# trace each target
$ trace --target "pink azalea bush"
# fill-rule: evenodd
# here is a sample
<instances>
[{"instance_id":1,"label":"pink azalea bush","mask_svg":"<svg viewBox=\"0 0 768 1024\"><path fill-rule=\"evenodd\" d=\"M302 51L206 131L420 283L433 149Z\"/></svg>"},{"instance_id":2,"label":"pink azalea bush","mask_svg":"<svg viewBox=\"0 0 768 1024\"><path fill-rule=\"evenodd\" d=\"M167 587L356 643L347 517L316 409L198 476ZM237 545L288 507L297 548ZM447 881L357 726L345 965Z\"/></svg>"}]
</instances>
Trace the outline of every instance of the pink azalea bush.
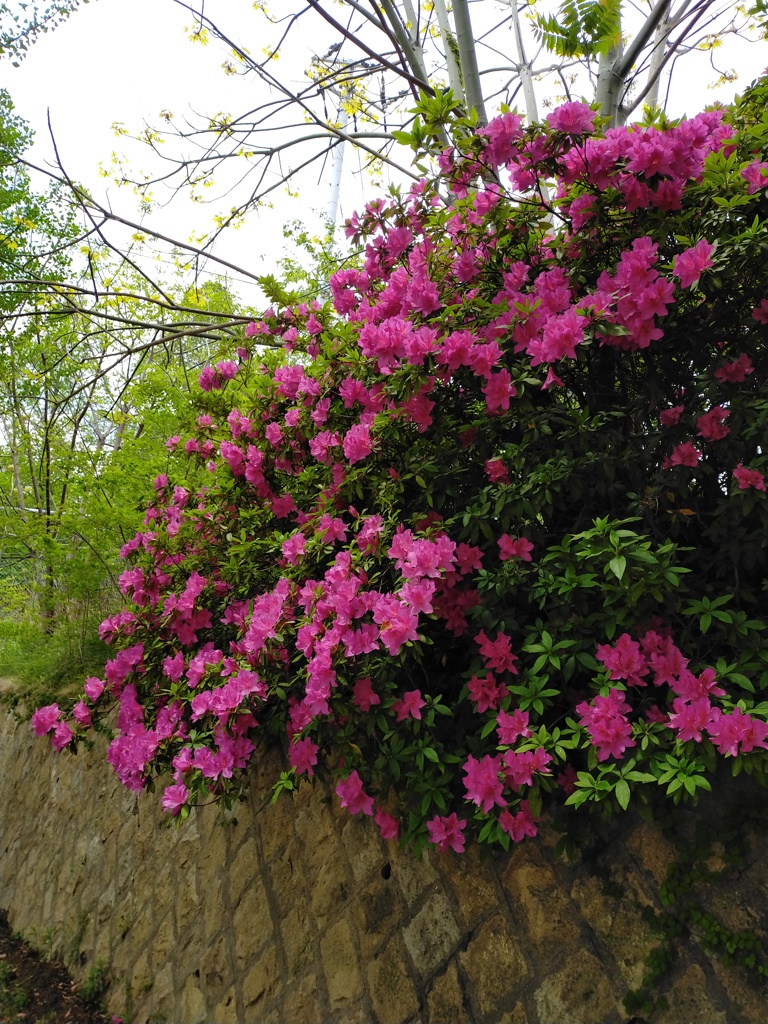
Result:
<instances>
[{"instance_id":1,"label":"pink azalea bush","mask_svg":"<svg viewBox=\"0 0 768 1024\"><path fill-rule=\"evenodd\" d=\"M470 838L504 846L535 834L543 808L560 804L616 809L661 789L677 800L707 788L717 756L762 775L768 763L768 642L761 612L768 566L765 439L768 435L768 284L764 258L768 185L754 151L764 142L764 84L732 111L713 110L668 126L601 129L597 111L569 102L531 129L507 111L478 132L440 97L424 101L412 138L419 157L433 156L441 171L401 194L374 200L346 228L364 256L332 275L329 301L300 303L279 292L234 357L202 371L199 416L186 437L170 438L168 472L158 478L142 531L125 546L124 609L101 625L113 652L101 679L90 679L71 719L55 705L36 711L32 725L63 748L116 708L108 757L124 785L137 791L164 775L163 808L182 819L201 801L237 799L262 733L286 744L288 768L275 785L278 792L305 778L330 779L345 810L374 818L385 838L461 852ZM439 149L440 128L452 132L453 146Z\"/></svg>"}]
</instances>

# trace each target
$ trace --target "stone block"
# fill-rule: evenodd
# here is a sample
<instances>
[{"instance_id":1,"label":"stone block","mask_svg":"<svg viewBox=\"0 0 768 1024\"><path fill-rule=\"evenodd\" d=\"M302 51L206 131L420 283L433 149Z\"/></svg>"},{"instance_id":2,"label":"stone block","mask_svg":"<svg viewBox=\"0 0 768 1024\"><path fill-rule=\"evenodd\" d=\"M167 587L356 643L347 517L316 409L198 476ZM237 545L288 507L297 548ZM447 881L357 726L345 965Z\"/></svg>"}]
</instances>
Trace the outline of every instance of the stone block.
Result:
<instances>
[{"instance_id":1,"label":"stone block","mask_svg":"<svg viewBox=\"0 0 768 1024\"><path fill-rule=\"evenodd\" d=\"M301 974L306 968L310 966L314 956L312 938L311 921L305 901L297 897L288 911L280 916L280 922L279 926L286 966L289 978L294 978Z\"/></svg>"},{"instance_id":2,"label":"stone block","mask_svg":"<svg viewBox=\"0 0 768 1024\"><path fill-rule=\"evenodd\" d=\"M224 935L220 935L207 950L202 959L200 967L200 974L203 985L203 990L208 998L215 999L224 986L231 983L233 972Z\"/></svg>"},{"instance_id":3,"label":"stone block","mask_svg":"<svg viewBox=\"0 0 768 1024\"><path fill-rule=\"evenodd\" d=\"M479 848L473 845L461 856L451 853L437 854L433 857L444 879L448 882L453 899L459 910L467 931L476 928L479 923L495 913L502 899L501 888L497 881L492 863L486 859L481 860Z\"/></svg>"},{"instance_id":4,"label":"stone block","mask_svg":"<svg viewBox=\"0 0 768 1024\"><path fill-rule=\"evenodd\" d=\"M194 923L197 929L198 925L202 901L201 897L198 893L195 881L195 872L191 871L186 881L178 885L174 890L175 914L177 931L180 936Z\"/></svg>"},{"instance_id":5,"label":"stone block","mask_svg":"<svg viewBox=\"0 0 768 1024\"><path fill-rule=\"evenodd\" d=\"M239 968L250 962L259 950L273 935L273 926L270 908L265 887L261 877L256 876L244 892L231 918L231 928L234 942L236 961Z\"/></svg>"},{"instance_id":6,"label":"stone block","mask_svg":"<svg viewBox=\"0 0 768 1024\"><path fill-rule=\"evenodd\" d=\"M480 927L471 940L466 950L459 955L459 964L469 980L467 991L470 1007L475 1016L493 1018L500 1016L503 1009L517 998L527 979L528 969L521 947L508 929L503 917L499 913ZM554 1018L541 1018L550 1024L554 1024Z\"/></svg>"},{"instance_id":7,"label":"stone block","mask_svg":"<svg viewBox=\"0 0 768 1024\"><path fill-rule=\"evenodd\" d=\"M765 1024L768 1010L764 988L760 991L761 983L738 967L725 965L713 956L710 961L712 973L727 994L729 1002L727 1014L728 1021L737 1021L741 1024Z\"/></svg>"},{"instance_id":8,"label":"stone block","mask_svg":"<svg viewBox=\"0 0 768 1024\"><path fill-rule=\"evenodd\" d=\"M303 858L308 874L310 885L320 869L335 852L337 847L336 830L330 801L324 788L317 786L307 801L296 809L294 823L295 831L301 843Z\"/></svg>"},{"instance_id":9,"label":"stone block","mask_svg":"<svg viewBox=\"0 0 768 1024\"><path fill-rule=\"evenodd\" d=\"M229 898L232 905L236 906L243 892L250 884L259 870L259 860L256 843L248 838L239 848L236 855L229 866Z\"/></svg>"},{"instance_id":10,"label":"stone block","mask_svg":"<svg viewBox=\"0 0 768 1024\"><path fill-rule=\"evenodd\" d=\"M363 815L349 816L342 829L342 841L346 851L355 881L360 882L369 878L375 871L379 872L387 861L387 855L377 827L372 820Z\"/></svg>"},{"instance_id":11,"label":"stone block","mask_svg":"<svg viewBox=\"0 0 768 1024\"><path fill-rule=\"evenodd\" d=\"M349 1006L361 998L363 992L362 981L358 960L357 945L347 919L342 917L326 933L320 941L321 956L327 987L329 1006L336 1019L341 1012L346 1012Z\"/></svg>"},{"instance_id":12,"label":"stone block","mask_svg":"<svg viewBox=\"0 0 768 1024\"><path fill-rule=\"evenodd\" d=\"M527 939L536 946L541 956L556 958L561 955L563 945L578 940L579 928L574 906L567 894L561 888L551 865L539 856L535 858L530 855L512 857L503 877L504 886L514 915L524 923Z\"/></svg>"},{"instance_id":13,"label":"stone block","mask_svg":"<svg viewBox=\"0 0 768 1024\"><path fill-rule=\"evenodd\" d=\"M453 953L459 941L460 936L450 904L442 892L432 894L403 930L403 938L416 968L422 977L433 974Z\"/></svg>"},{"instance_id":14,"label":"stone block","mask_svg":"<svg viewBox=\"0 0 768 1024\"><path fill-rule=\"evenodd\" d=\"M280 979L277 952L274 945L270 945L264 950L246 976L243 982L242 991L245 1019L249 1021L261 1020L261 1015L265 1006L274 996L277 991Z\"/></svg>"},{"instance_id":15,"label":"stone block","mask_svg":"<svg viewBox=\"0 0 768 1024\"><path fill-rule=\"evenodd\" d=\"M314 973L309 973L287 990L283 1003L281 1020L286 1024L324 1024L322 1012L317 999L317 980Z\"/></svg>"},{"instance_id":16,"label":"stone block","mask_svg":"<svg viewBox=\"0 0 768 1024\"><path fill-rule=\"evenodd\" d=\"M341 848L337 847L336 854L330 857L321 867L311 888L311 907L319 930L321 930L337 915L349 898L350 891L347 865Z\"/></svg>"},{"instance_id":17,"label":"stone block","mask_svg":"<svg viewBox=\"0 0 768 1024\"><path fill-rule=\"evenodd\" d=\"M384 1024L403 1024L418 1011L419 1001L414 984L407 971L403 945L394 937L366 966L366 975L370 997L376 1020Z\"/></svg>"},{"instance_id":18,"label":"stone block","mask_svg":"<svg viewBox=\"0 0 768 1024\"><path fill-rule=\"evenodd\" d=\"M639 988L645 973L645 959L658 944L660 940L650 930L644 919L638 901L630 892L619 903L610 931L604 938L605 947L610 951L627 988Z\"/></svg>"},{"instance_id":19,"label":"stone block","mask_svg":"<svg viewBox=\"0 0 768 1024\"><path fill-rule=\"evenodd\" d=\"M653 880L655 890L664 882L670 864L677 860L678 854L674 846L664 838L659 829L645 822L639 822L624 839L623 844L637 863L641 866L641 870L649 873Z\"/></svg>"},{"instance_id":20,"label":"stone block","mask_svg":"<svg viewBox=\"0 0 768 1024\"><path fill-rule=\"evenodd\" d=\"M300 846L299 842L293 837L285 848L281 856L272 862L267 869L278 914L284 913L290 908L297 893L303 894L305 889L304 880L304 872Z\"/></svg>"},{"instance_id":21,"label":"stone block","mask_svg":"<svg viewBox=\"0 0 768 1024\"><path fill-rule=\"evenodd\" d=\"M240 1024L240 1018L237 1011L236 996L234 987L228 990L221 998L215 1006L211 1015L211 1020L212 1024Z\"/></svg>"},{"instance_id":22,"label":"stone block","mask_svg":"<svg viewBox=\"0 0 768 1024\"><path fill-rule=\"evenodd\" d=\"M180 1019L186 1024L205 1024L207 1018L205 1001L198 982L189 977L182 991L180 1002Z\"/></svg>"},{"instance_id":23,"label":"stone block","mask_svg":"<svg viewBox=\"0 0 768 1024\"><path fill-rule=\"evenodd\" d=\"M522 1003L517 1003L511 1010L503 1014L499 1019L498 1024L529 1024L529 1019L524 1006Z\"/></svg>"},{"instance_id":24,"label":"stone block","mask_svg":"<svg viewBox=\"0 0 768 1024\"><path fill-rule=\"evenodd\" d=\"M707 978L701 968L696 964L691 964L673 983L665 993L669 1005L667 1009L658 1011L654 1016L654 1024L678 1024L682 1021L690 1021L699 1024L730 1024L725 1006L719 1004L707 989Z\"/></svg>"},{"instance_id":25,"label":"stone block","mask_svg":"<svg viewBox=\"0 0 768 1024\"><path fill-rule=\"evenodd\" d=\"M151 942L151 950L150 954L152 962L156 969L163 964L175 945L172 915L168 911L165 916L155 929ZM161 908L157 907L159 913Z\"/></svg>"},{"instance_id":26,"label":"stone block","mask_svg":"<svg viewBox=\"0 0 768 1024\"><path fill-rule=\"evenodd\" d=\"M439 881L439 875L431 863L428 851L424 851L420 862L411 853L405 852L395 855L391 861L392 878L396 881L408 906L413 906L429 887L435 886Z\"/></svg>"},{"instance_id":27,"label":"stone block","mask_svg":"<svg viewBox=\"0 0 768 1024\"><path fill-rule=\"evenodd\" d=\"M604 938L611 930L618 906L618 898L604 894L600 880L591 874L585 874L576 878L571 887L570 894L580 914L588 924L600 937Z\"/></svg>"},{"instance_id":28,"label":"stone block","mask_svg":"<svg viewBox=\"0 0 768 1024\"><path fill-rule=\"evenodd\" d=\"M456 962L451 962L445 972L434 979L432 986L427 997L428 1024L472 1024L473 1020L465 1004L464 997L460 984Z\"/></svg>"},{"instance_id":29,"label":"stone block","mask_svg":"<svg viewBox=\"0 0 768 1024\"><path fill-rule=\"evenodd\" d=\"M360 950L363 958L368 959L402 920L405 908L399 890L390 878L385 880L380 874L374 877L353 903L351 910L360 940Z\"/></svg>"},{"instance_id":30,"label":"stone block","mask_svg":"<svg viewBox=\"0 0 768 1024\"><path fill-rule=\"evenodd\" d=\"M603 967L595 957L581 949L567 958L563 967L554 974L543 974L539 985L534 995L534 1000L540 1020L563 1024L583 1024L588 1021L592 1024L611 1024L618 1019L623 1019L622 1008L613 991Z\"/></svg>"},{"instance_id":31,"label":"stone block","mask_svg":"<svg viewBox=\"0 0 768 1024\"><path fill-rule=\"evenodd\" d=\"M275 804L270 804L259 816L259 826L262 856L267 863L277 857L293 837L294 819L295 813L290 796L284 795L279 798Z\"/></svg>"},{"instance_id":32,"label":"stone block","mask_svg":"<svg viewBox=\"0 0 768 1024\"><path fill-rule=\"evenodd\" d=\"M202 889L199 894L202 913L196 924L197 927L202 927L206 942L210 942L220 929L222 921L223 893L223 881L221 875L209 876L208 881L203 881L202 877L198 875L198 883Z\"/></svg>"}]
</instances>

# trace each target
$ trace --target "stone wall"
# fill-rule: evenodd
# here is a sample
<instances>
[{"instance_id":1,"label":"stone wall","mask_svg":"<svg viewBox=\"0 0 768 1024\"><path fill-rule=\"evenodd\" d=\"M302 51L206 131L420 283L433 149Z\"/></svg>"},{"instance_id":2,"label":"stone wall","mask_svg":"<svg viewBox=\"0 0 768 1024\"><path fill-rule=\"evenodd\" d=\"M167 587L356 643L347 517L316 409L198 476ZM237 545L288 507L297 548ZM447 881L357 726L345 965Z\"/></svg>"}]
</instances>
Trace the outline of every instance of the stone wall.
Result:
<instances>
[{"instance_id":1,"label":"stone wall","mask_svg":"<svg viewBox=\"0 0 768 1024\"><path fill-rule=\"evenodd\" d=\"M570 864L551 858L552 835L523 845L504 858L481 860L476 850L462 857L434 854L420 862L391 843L383 843L369 820L347 817L320 786L270 806L268 785L255 778L251 800L226 824L210 807L179 829L163 827L156 795L133 796L119 786L100 748L60 757L7 716L0 724L0 906L8 910L11 925L40 947L70 962L81 979L100 961L109 964L108 1009L135 1024L379 1022L383 1024L617 1024L628 1020L621 999L642 978L644 959L655 943L642 918L643 907L653 905L673 852L654 828L629 817L600 859L599 871L583 863ZM762 1024L768 1017L766 998L737 968L727 968L689 943L667 981L669 1009L653 1014L654 1024ZM703 893L730 926L765 933L768 904L768 865L760 845L728 890ZM271 778L276 765L267 764L264 777Z\"/></svg>"}]
</instances>

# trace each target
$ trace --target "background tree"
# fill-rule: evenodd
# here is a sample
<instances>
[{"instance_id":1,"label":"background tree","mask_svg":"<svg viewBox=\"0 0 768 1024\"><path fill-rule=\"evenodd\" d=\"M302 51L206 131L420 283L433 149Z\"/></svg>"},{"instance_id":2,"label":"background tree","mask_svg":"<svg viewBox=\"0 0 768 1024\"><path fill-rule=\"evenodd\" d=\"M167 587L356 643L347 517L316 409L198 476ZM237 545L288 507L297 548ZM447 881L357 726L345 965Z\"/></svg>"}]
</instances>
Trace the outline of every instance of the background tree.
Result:
<instances>
[{"instance_id":1,"label":"background tree","mask_svg":"<svg viewBox=\"0 0 768 1024\"><path fill-rule=\"evenodd\" d=\"M233 322L239 322L234 297L224 284L211 281L199 287L172 282L152 288L130 260L119 263L78 224L68 192L56 184L43 194L36 193L18 157L30 140L28 128L14 113L8 94L0 93L2 164L0 171L0 505L0 628L3 632L2 671L42 676L53 670L77 676L85 658L103 656L94 641L98 622L119 597L116 571L120 546L137 530L151 485L148 471L161 472L167 457L165 442L190 417L190 393L202 364L218 357L224 336L234 343Z\"/></svg>"},{"instance_id":2,"label":"background tree","mask_svg":"<svg viewBox=\"0 0 768 1024\"><path fill-rule=\"evenodd\" d=\"M313 163L335 159L348 142L354 145L369 168L388 166L399 176L419 175L402 143L412 122L414 105L422 93L430 97L449 89L459 111L475 110L481 124L502 104L521 106L529 123L539 120L545 84L566 99L582 98L598 103L612 125L641 114L643 104L665 107L659 88L662 75L693 50L716 47L729 34L760 36L757 22L741 8L723 0L660 0L637 7L617 0L570 0L560 5L542 3L518 5L497 0L416 3L391 0L297 0L292 4L224 5L173 0L190 14L192 38L204 44L219 43L226 55L224 70L253 83L242 111L214 112L194 124L178 121L167 111L163 124L146 126L134 137L152 149L155 169L142 176L121 165L116 178L148 195L160 186L189 189L200 201L211 201L210 184L238 198L228 211L220 214L212 238L225 226L238 224L247 211L264 203ZM307 68L299 63L308 40L323 40ZM256 37L267 44L255 53L248 42Z\"/></svg>"}]
</instances>

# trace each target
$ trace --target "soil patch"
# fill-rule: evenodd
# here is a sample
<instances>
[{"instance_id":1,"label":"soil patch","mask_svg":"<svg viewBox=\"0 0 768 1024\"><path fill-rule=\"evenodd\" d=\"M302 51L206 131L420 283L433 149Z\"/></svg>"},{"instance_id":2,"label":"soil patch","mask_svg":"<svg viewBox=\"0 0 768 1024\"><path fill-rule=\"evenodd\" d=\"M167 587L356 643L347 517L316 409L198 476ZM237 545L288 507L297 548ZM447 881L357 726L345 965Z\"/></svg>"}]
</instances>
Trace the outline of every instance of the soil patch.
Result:
<instances>
[{"instance_id":1,"label":"soil patch","mask_svg":"<svg viewBox=\"0 0 768 1024\"><path fill-rule=\"evenodd\" d=\"M0 912L0 1024L110 1024L111 1018L98 1010L99 995L94 996L95 1005L85 1000L63 965L42 959L38 953L14 937L9 927L5 912Z\"/></svg>"}]
</instances>

